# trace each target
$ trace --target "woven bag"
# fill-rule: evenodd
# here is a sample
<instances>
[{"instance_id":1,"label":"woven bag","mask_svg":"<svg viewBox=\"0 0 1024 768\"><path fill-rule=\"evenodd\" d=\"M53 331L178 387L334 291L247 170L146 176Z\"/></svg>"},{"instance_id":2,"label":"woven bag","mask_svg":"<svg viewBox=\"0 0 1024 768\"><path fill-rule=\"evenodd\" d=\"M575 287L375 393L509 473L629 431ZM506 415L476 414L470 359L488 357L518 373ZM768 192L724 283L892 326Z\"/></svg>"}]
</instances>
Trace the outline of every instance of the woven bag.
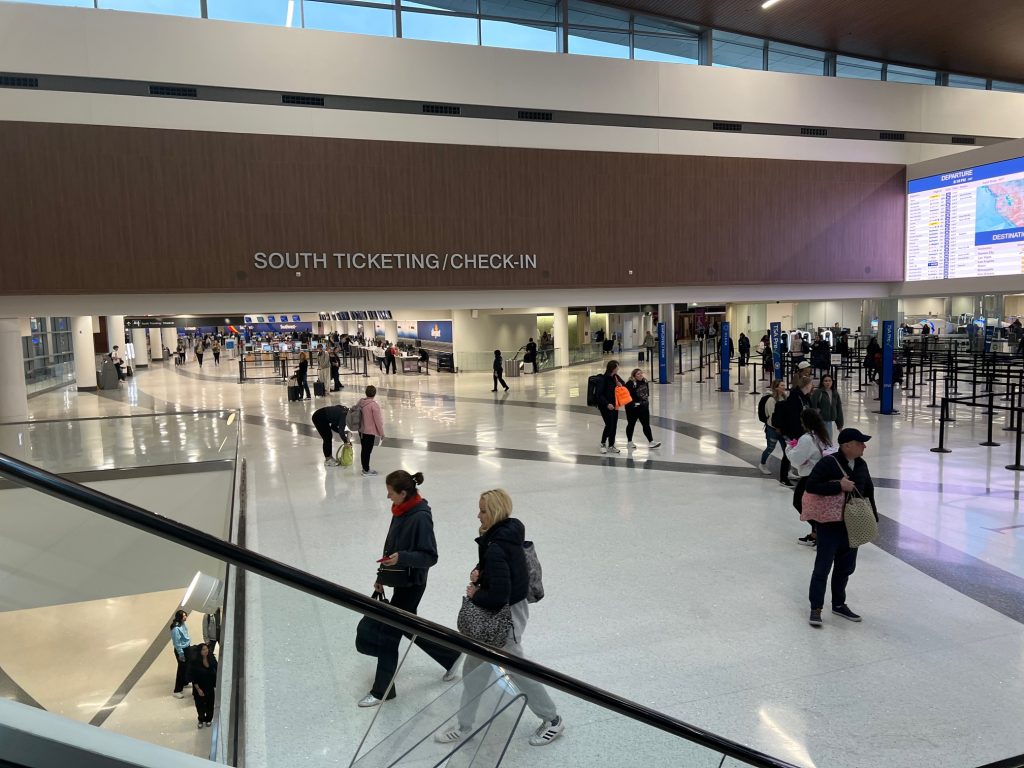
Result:
<instances>
[{"instance_id":1,"label":"woven bag","mask_svg":"<svg viewBox=\"0 0 1024 768\"><path fill-rule=\"evenodd\" d=\"M857 491L849 495L843 510L843 518L847 531L850 548L856 548L874 540L878 534L878 525L870 501Z\"/></svg>"}]
</instances>

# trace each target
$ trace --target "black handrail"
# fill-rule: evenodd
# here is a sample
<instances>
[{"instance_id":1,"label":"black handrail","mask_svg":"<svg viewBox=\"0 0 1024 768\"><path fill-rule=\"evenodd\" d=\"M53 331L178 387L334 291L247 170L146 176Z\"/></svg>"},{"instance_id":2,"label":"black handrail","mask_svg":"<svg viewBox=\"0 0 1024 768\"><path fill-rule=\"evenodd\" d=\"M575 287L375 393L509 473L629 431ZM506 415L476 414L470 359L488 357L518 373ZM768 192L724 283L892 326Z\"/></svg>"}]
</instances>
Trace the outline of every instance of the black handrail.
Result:
<instances>
[{"instance_id":1,"label":"black handrail","mask_svg":"<svg viewBox=\"0 0 1024 768\"><path fill-rule=\"evenodd\" d=\"M0 454L0 473L17 483L245 569L260 576L374 618L402 631L427 638L444 646L486 660L586 701L758 768L797 768L792 764L694 726L531 661L479 643L448 628L372 599L367 596L228 542L206 533L90 488L75 483L4 454Z\"/></svg>"}]
</instances>

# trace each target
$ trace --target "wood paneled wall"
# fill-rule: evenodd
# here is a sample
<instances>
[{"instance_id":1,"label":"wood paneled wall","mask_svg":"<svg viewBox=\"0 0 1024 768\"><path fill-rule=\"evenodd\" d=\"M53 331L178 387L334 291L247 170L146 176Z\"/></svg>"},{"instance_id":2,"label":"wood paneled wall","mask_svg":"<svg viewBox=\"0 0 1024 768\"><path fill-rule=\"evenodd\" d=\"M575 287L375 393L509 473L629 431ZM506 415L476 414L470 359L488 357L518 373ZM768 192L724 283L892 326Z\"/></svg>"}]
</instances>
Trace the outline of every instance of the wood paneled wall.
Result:
<instances>
[{"instance_id":1,"label":"wood paneled wall","mask_svg":"<svg viewBox=\"0 0 1024 768\"><path fill-rule=\"evenodd\" d=\"M461 146L74 125L0 122L0 293L212 292L346 289L600 287L623 285L902 281L905 172L903 166ZM332 255L327 269L255 269L255 252L536 254L537 269L339 269Z\"/></svg>"}]
</instances>

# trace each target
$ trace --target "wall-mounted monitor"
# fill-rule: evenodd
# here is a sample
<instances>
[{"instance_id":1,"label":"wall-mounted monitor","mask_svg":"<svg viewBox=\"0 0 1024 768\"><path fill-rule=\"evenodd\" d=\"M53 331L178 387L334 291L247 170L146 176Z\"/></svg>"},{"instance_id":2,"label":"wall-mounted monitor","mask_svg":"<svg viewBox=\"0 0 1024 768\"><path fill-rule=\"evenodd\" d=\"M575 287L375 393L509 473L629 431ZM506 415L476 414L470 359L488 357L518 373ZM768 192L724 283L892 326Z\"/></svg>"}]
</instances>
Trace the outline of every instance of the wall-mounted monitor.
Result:
<instances>
[{"instance_id":1,"label":"wall-mounted monitor","mask_svg":"<svg viewBox=\"0 0 1024 768\"><path fill-rule=\"evenodd\" d=\"M909 281L1024 274L1024 158L1016 158L908 181L906 260L905 279Z\"/></svg>"}]
</instances>

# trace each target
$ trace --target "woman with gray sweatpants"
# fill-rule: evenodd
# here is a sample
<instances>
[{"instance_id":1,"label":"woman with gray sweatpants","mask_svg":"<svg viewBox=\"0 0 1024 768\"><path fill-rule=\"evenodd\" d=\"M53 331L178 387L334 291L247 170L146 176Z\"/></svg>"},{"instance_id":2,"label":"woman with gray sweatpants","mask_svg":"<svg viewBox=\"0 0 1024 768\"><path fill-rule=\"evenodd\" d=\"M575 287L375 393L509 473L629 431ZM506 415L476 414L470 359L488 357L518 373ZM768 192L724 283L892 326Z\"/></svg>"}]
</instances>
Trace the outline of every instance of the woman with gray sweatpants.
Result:
<instances>
[{"instance_id":1,"label":"woman with gray sweatpants","mask_svg":"<svg viewBox=\"0 0 1024 768\"><path fill-rule=\"evenodd\" d=\"M507 491L496 489L482 493L479 503L480 536L477 540L479 555L478 566L472 571L466 596L481 608L496 611L507 605L511 608L512 626L501 649L512 655L525 657L522 640L529 616L527 597L529 590L529 575L524 551L525 527L518 519L511 517L512 501ZM463 667L463 684L462 699L456 726L443 729L435 734L435 741L442 743L456 742L472 734L477 711L482 697L495 678L493 674L472 673L486 662L467 655ZM543 746L558 738L564 730L564 723L544 686L527 678L510 674L510 678L526 696L529 709L542 721L528 741L532 746Z\"/></svg>"}]
</instances>

